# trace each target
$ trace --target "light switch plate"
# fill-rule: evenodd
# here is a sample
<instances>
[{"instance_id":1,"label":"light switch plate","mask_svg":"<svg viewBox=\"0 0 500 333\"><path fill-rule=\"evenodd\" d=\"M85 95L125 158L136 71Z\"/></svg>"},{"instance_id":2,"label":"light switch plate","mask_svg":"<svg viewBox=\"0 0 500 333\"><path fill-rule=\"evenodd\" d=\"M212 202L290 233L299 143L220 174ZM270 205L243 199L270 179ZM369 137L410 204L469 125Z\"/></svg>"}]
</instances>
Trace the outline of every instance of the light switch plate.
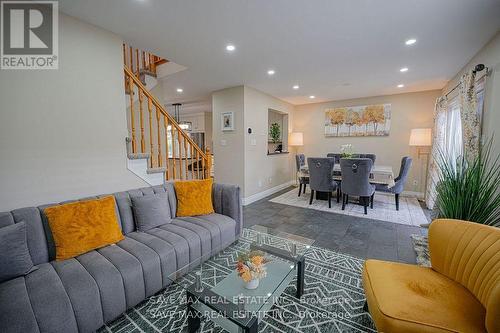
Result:
<instances>
[{"instance_id":1,"label":"light switch plate","mask_svg":"<svg viewBox=\"0 0 500 333\"><path fill-rule=\"evenodd\" d=\"M253 146L256 146L257 144L257 143L256 139L251 139L251 143L249 143Z\"/></svg>"}]
</instances>

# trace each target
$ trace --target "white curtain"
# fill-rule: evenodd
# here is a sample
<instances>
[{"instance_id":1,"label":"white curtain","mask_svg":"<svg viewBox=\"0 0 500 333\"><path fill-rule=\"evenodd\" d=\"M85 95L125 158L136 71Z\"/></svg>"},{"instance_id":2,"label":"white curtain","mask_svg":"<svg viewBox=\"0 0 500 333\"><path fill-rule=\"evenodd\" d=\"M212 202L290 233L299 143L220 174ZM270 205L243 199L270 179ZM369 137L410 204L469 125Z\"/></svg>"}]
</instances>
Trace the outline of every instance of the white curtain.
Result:
<instances>
[{"instance_id":1,"label":"white curtain","mask_svg":"<svg viewBox=\"0 0 500 333\"><path fill-rule=\"evenodd\" d=\"M442 96L437 99L434 116L433 141L429 165L429 171L427 180L426 197L426 204L429 209L433 209L435 204L436 196L436 186L439 179L439 169L437 161L441 153L451 161L455 161L466 152L468 158L474 158L479 152L481 129L481 122L483 102L484 86L485 78L476 83L476 73L472 71L463 74L458 87L458 93L453 97Z\"/></svg>"}]
</instances>

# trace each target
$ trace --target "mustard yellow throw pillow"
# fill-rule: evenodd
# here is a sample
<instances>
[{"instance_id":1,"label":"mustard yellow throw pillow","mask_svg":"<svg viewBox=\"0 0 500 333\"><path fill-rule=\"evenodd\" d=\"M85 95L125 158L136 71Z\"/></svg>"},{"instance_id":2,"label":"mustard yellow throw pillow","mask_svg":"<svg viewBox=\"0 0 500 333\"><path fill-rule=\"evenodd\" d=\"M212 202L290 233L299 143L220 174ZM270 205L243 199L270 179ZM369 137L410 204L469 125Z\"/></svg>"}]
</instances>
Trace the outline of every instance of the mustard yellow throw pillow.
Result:
<instances>
[{"instance_id":1,"label":"mustard yellow throw pillow","mask_svg":"<svg viewBox=\"0 0 500 333\"><path fill-rule=\"evenodd\" d=\"M56 250L56 260L63 260L75 257L81 254L121 241L124 237L119 226L115 208L115 200L113 196L110 196L99 199L76 202L46 208L44 211L48 219L49 225L54 239Z\"/></svg>"},{"instance_id":2,"label":"mustard yellow throw pillow","mask_svg":"<svg viewBox=\"0 0 500 333\"><path fill-rule=\"evenodd\" d=\"M212 201L212 179L207 179L205 180L179 181L174 183L177 200L177 217L189 216L204 215L214 213Z\"/></svg>"}]
</instances>

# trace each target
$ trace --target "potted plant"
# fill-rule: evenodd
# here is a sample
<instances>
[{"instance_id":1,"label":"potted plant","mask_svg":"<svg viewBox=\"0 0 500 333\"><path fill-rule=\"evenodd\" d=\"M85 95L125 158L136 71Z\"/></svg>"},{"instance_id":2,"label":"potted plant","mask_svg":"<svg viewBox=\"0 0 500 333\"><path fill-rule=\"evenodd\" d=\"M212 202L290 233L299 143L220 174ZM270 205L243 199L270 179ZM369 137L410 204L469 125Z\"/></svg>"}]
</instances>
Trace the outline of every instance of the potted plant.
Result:
<instances>
[{"instance_id":1,"label":"potted plant","mask_svg":"<svg viewBox=\"0 0 500 333\"><path fill-rule=\"evenodd\" d=\"M245 289L256 289L259 285L260 279L265 278L267 274L266 265L269 261L264 255L264 253L260 251L251 251L248 253L242 254L238 257L237 268L238 275L241 277L245 284Z\"/></svg>"},{"instance_id":2,"label":"potted plant","mask_svg":"<svg viewBox=\"0 0 500 333\"><path fill-rule=\"evenodd\" d=\"M269 134L272 141L272 142L276 144L276 143L280 142L281 138L281 131L280 127L278 123L272 123L270 129Z\"/></svg>"},{"instance_id":3,"label":"potted plant","mask_svg":"<svg viewBox=\"0 0 500 333\"><path fill-rule=\"evenodd\" d=\"M437 162L439 170L439 175L436 190L437 194L436 203L437 217L442 218L459 219L493 226L500 227L500 192L499 188L500 180L500 154L493 159L491 155L492 139L487 144L481 147L479 152L475 158L468 158L467 154L462 155L455 160L451 159L447 154L441 151L437 158Z\"/></svg>"},{"instance_id":4,"label":"potted plant","mask_svg":"<svg viewBox=\"0 0 500 333\"><path fill-rule=\"evenodd\" d=\"M341 145L341 157L344 158L351 158L353 155L353 149L351 144L343 144L345 145Z\"/></svg>"}]
</instances>

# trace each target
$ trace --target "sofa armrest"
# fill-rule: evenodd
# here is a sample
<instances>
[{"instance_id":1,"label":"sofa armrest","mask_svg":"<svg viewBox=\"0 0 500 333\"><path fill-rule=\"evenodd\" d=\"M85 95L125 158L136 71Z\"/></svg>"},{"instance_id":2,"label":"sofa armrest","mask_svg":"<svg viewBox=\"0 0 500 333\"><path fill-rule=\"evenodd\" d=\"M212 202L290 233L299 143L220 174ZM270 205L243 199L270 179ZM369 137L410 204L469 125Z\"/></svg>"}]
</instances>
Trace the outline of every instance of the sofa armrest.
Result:
<instances>
[{"instance_id":1,"label":"sofa armrest","mask_svg":"<svg viewBox=\"0 0 500 333\"><path fill-rule=\"evenodd\" d=\"M235 220L237 224L236 229L236 236L239 236L241 234L243 227L243 220L241 195L240 191L240 187L236 185L220 184L214 183L213 186L212 193L214 209L216 213L228 216Z\"/></svg>"}]
</instances>

